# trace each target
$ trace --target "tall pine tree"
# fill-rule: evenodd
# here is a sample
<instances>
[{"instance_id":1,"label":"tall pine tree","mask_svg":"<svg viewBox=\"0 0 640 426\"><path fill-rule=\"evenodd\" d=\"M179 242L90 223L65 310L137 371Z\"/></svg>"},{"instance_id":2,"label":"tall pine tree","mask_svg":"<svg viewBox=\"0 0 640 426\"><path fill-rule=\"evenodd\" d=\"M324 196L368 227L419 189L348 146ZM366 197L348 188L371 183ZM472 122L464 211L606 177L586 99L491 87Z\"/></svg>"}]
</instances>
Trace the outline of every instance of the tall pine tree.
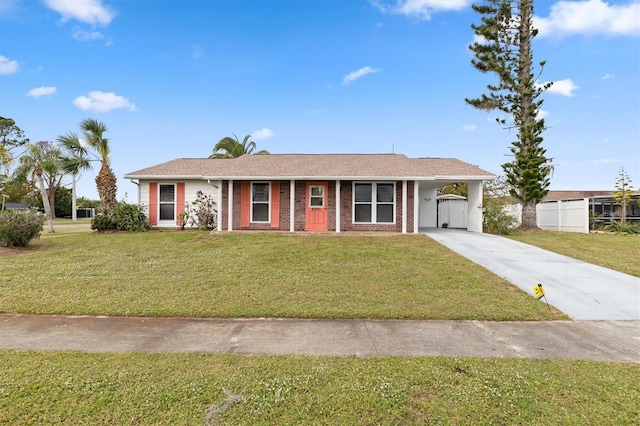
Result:
<instances>
[{"instance_id":1,"label":"tall pine tree","mask_svg":"<svg viewBox=\"0 0 640 426\"><path fill-rule=\"evenodd\" d=\"M497 74L498 84L487 84L488 93L472 99L465 99L466 102L476 108L487 111L498 110L510 116L512 121L508 123L506 119L497 119L499 123L517 129L517 139L511 143L510 151L513 155L513 160L502 165L507 182L511 186L510 193L521 202L523 206L521 228L529 229L537 227L536 206L547 195L551 168L550 160L546 156L546 151L541 145L543 139L541 135L545 128L544 119L538 117L543 100L538 98L551 85L538 86L533 71L532 39L538 34L532 25L533 9L533 0L486 0L485 4L471 6L475 11L482 15L481 24L471 26L478 40L468 47L474 52L475 56L471 63L480 72ZM540 69L544 68L544 62L540 62Z\"/></svg>"}]
</instances>

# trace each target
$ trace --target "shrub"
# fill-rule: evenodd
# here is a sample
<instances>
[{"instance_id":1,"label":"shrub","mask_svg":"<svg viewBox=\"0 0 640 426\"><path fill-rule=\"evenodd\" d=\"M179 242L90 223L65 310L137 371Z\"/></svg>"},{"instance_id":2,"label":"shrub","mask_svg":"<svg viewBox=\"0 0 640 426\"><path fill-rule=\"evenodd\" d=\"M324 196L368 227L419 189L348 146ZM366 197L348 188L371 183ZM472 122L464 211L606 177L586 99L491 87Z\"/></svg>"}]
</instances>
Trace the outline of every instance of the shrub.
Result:
<instances>
[{"instance_id":1,"label":"shrub","mask_svg":"<svg viewBox=\"0 0 640 426\"><path fill-rule=\"evenodd\" d=\"M124 202L116 202L115 217L111 218L102 214L97 215L91 222L91 229L101 232L102 231L116 230L132 232L147 231L151 228L141 206Z\"/></svg>"},{"instance_id":2,"label":"shrub","mask_svg":"<svg viewBox=\"0 0 640 426\"><path fill-rule=\"evenodd\" d=\"M483 207L483 231L488 233L502 235L508 234L516 227L518 223L517 219L506 210L505 202L501 199L485 199Z\"/></svg>"},{"instance_id":3,"label":"shrub","mask_svg":"<svg viewBox=\"0 0 640 426\"><path fill-rule=\"evenodd\" d=\"M23 211L12 211L0 212L0 245L4 247L24 247L33 239L39 236L45 220L44 215L36 211L29 210Z\"/></svg>"},{"instance_id":4,"label":"shrub","mask_svg":"<svg viewBox=\"0 0 640 426\"><path fill-rule=\"evenodd\" d=\"M640 226L636 224L628 223L624 223L617 221L612 221L612 222L604 226L603 229L608 232L636 234L640 233Z\"/></svg>"},{"instance_id":5,"label":"shrub","mask_svg":"<svg viewBox=\"0 0 640 426\"><path fill-rule=\"evenodd\" d=\"M114 230L116 229L116 225L114 220L102 214L98 214L92 219L91 224L91 229L101 232L103 231Z\"/></svg>"},{"instance_id":6,"label":"shrub","mask_svg":"<svg viewBox=\"0 0 640 426\"><path fill-rule=\"evenodd\" d=\"M120 202L116 204L116 214L115 223L116 229L124 231L133 232L148 231L151 227L143 211L143 207L139 205Z\"/></svg>"},{"instance_id":7,"label":"shrub","mask_svg":"<svg viewBox=\"0 0 640 426\"><path fill-rule=\"evenodd\" d=\"M216 203L210 195L205 194L201 191L198 190L196 199L189 205L185 206L185 212L181 218L182 222L182 229L188 220L191 226L212 230L217 227L217 212Z\"/></svg>"}]
</instances>

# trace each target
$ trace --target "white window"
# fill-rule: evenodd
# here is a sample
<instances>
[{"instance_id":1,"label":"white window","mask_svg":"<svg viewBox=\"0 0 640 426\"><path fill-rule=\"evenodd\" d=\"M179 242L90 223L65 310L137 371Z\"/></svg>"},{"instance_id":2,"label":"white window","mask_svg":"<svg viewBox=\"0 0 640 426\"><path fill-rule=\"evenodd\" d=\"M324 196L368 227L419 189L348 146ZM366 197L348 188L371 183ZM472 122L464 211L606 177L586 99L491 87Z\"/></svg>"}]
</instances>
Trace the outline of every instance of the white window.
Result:
<instances>
[{"instance_id":1,"label":"white window","mask_svg":"<svg viewBox=\"0 0 640 426\"><path fill-rule=\"evenodd\" d=\"M270 222L270 183L252 183L251 214L251 222Z\"/></svg>"},{"instance_id":2,"label":"white window","mask_svg":"<svg viewBox=\"0 0 640 426\"><path fill-rule=\"evenodd\" d=\"M159 221L175 221L175 185L171 184L172 185L159 184Z\"/></svg>"},{"instance_id":3,"label":"white window","mask_svg":"<svg viewBox=\"0 0 640 426\"><path fill-rule=\"evenodd\" d=\"M395 183L354 183L353 192L353 219L354 223L395 223L394 207L395 203Z\"/></svg>"},{"instance_id":4,"label":"white window","mask_svg":"<svg viewBox=\"0 0 640 426\"><path fill-rule=\"evenodd\" d=\"M311 185L310 188L310 194L309 198L310 208L324 208L324 185Z\"/></svg>"}]
</instances>

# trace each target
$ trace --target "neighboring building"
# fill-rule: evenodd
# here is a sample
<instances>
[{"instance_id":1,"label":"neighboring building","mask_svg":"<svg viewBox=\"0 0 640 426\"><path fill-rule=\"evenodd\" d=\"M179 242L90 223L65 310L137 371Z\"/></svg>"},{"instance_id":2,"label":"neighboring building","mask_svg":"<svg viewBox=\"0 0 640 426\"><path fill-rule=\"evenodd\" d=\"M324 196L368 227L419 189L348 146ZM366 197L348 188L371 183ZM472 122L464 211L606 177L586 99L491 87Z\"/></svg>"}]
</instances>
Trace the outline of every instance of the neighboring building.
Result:
<instances>
[{"instance_id":1,"label":"neighboring building","mask_svg":"<svg viewBox=\"0 0 640 426\"><path fill-rule=\"evenodd\" d=\"M614 191L565 191L553 190L548 193L543 202L544 203L555 201L567 201L588 199L589 209L589 213L592 218L592 224L603 223L608 223L614 220L620 220L622 213L622 206L615 200ZM640 191L633 191L630 202L626 206L626 220L632 222L640 222L640 205L637 203L640 199Z\"/></svg>"},{"instance_id":2,"label":"neighboring building","mask_svg":"<svg viewBox=\"0 0 640 426\"><path fill-rule=\"evenodd\" d=\"M26 210L31 209L31 205L26 203L20 203L6 202L8 203L4 203L4 209L9 210Z\"/></svg>"},{"instance_id":3,"label":"neighboring building","mask_svg":"<svg viewBox=\"0 0 640 426\"><path fill-rule=\"evenodd\" d=\"M418 227L437 227L437 188L451 183L467 182L469 190L466 226L469 231L482 232L482 182L495 179L493 174L456 159L430 158L411 158L398 154L273 154L269 155L244 155L235 159L178 159L127 174L124 176L138 184L138 200L144 207L153 227L176 227L179 216L200 190L214 198L218 208L218 230L334 231L359 231L418 232Z\"/></svg>"}]
</instances>

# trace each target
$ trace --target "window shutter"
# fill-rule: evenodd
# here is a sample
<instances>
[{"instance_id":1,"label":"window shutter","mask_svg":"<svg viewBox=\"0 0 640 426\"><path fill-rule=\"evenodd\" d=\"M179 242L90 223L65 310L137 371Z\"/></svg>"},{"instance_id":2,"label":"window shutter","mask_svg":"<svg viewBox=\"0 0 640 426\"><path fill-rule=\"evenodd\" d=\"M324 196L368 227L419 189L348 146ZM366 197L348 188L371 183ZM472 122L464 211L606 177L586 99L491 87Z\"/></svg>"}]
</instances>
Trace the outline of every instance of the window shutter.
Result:
<instances>
[{"instance_id":1,"label":"window shutter","mask_svg":"<svg viewBox=\"0 0 640 426\"><path fill-rule=\"evenodd\" d=\"M153 226L157 225L158 219L157 221L158 207L158 184L155 182L149 182L149 223Z\"/></svg>"},{"instance_id":2,"label":"window shutter","mask_svg":"<svg viewBox=\"0 0 640 426\"><path fill-rule=\"evenodd\" d=\"M251 193L251 187L250 182L241 182L241 216L240 214L241 227L249 227L250 223Z\"/></svg>"},{"instance_id":3,"label":"window shutter","mask_svg":"<svg viewBox=\"0 0 640 426\"><path fill-rule=\"evenodd\" d=\"M272 182L271 185L271 228L280 228L280 182Z\"/></svg>"},{"instance_id":4,"label":"window shutter","mask_svg":"<svg viewBox=\"0 0 640 426\"><path fill-rule=\"evenodd\" d=\"M177 186L176 207L176 224L180 225L180 215L184 212L185 208L185 182L178 182L176 186Z\"/></svg>"}]
</instances>

